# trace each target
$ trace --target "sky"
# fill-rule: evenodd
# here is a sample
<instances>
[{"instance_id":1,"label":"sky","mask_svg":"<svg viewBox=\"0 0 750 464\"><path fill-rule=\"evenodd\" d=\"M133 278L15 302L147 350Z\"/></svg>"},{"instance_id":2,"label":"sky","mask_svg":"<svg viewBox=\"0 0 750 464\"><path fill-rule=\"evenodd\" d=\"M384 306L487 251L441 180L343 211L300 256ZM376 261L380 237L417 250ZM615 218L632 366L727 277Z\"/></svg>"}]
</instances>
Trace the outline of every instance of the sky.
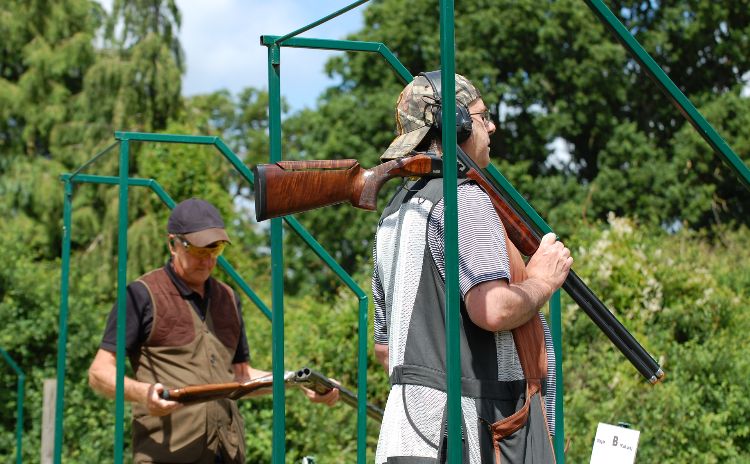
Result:
<instances>
[{"instance_id":1,"label":"sky","mask_svg":"<svg viewBox=\"0 0 750 464\"><path fill-rule=\"evenodd\" d=\"M260 35L285 35L352 4L354 0L176 0L182 15L180 40L186 56L186 73L183 79L182 93L186 96L226 89L235 93L248 86L264 89L268 87L267 47L260 45ZM327 87L335 83L324 74L323 67L326 60L338 52L285 47L281 51L281 92L293 111L314 106L317 96ZM344 39L346 35L361 29L364 4L300 35L304 37L331 39Z\"/></svg>"}]
</instances>

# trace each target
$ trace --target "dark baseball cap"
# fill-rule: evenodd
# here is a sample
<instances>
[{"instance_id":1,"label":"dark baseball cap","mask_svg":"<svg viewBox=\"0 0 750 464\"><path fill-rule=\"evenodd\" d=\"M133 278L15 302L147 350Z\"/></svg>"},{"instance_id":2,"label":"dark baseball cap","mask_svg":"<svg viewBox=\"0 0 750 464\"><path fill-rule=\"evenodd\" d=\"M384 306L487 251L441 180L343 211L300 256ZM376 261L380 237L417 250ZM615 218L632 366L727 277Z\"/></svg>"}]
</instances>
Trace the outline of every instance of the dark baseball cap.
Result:
<instances>
[{"instance_id":1,"label":"dark baseball cap","mask_svg":"<svg viewBox=\"0 0 750 464\"><path fill-rule=\"evenodd\" d=\"M199 247L203 247L218 241L231 242L225 230L225 225L218 210L207 201L196 198L192 198L181 202L174 207L168 220L167 227L168 233L182 235L192 244Z\"/></svg>"}]
</instances>

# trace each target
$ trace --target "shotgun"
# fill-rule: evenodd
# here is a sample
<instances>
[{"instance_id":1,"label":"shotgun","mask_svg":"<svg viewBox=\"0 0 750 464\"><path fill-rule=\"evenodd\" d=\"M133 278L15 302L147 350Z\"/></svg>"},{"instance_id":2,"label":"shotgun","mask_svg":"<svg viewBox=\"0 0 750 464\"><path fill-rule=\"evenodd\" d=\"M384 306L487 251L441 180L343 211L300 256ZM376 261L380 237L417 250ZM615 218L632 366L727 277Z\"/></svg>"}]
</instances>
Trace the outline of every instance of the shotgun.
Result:
<instances>
[{"instance_id":1,"label":"shotgun","mask_svg":"<svg viewBox=\"0 0 750 464\"><path fill-rule=\"evenodd\" d=\"M225 398L236 400L249 395L267 394L272 392L273 379L271 374L243 382L234 382L215 384L192 385L174 389L164 390L161 395L163 399L175 401L185 404L195 404ZM336 387L339 391L341 400L349 406L357 408L357 398L355 393L348 389L337 384L324 375L312 369L304 367L296 371L287 371L283 378L285 384L293 386L305 386L320 394L326 394ZM367 402L367 416L382 422L383 409Z\"/></svg>"},{"instance_id":2,"label":"shotgun","mask_svg":"<svg viewBox=\"0 0 750 464\"><path fill-rule=\"evenodd\" d=\"M388 180L395 177L440 177L442 173L442 159L435 154L414 152L411 156L400 158L383 163L371 169L363 169L356 160L283 161L271 164L259 164L253 170L255 181L255 208L258 221L300 212L347 201L356 207L368 210L375 210L378 190ZM587 286L572 269L563 285L564 289L649 383L654 384L664 377L664 372L654 359ZM457 146L458 176L472 179L489 195L509 238L522 254L530 257L537 249L543 234L521 215L511 202L503 196L500 189L489 179L474 161Z\"/></svg>"},{"instance_id":3,"label":"shotgun","mask_svg":"<svg viewBox=\"0 0 750 464\"><path fill-rule=\"evenodd\" d=\"M216 384L212 384L192 385L174 389L164 390L160 396L164 399L179 402L185 404L193 404L225 398L236 400L240 398L255 393L255 394L270 393L273 383L273 379L271 375L267 375L262 377L241 382L232 382ZM295 376L295 372L291 371L285 373L284 378L285 383L290 382Z\"/></svg>"}]
</instances>

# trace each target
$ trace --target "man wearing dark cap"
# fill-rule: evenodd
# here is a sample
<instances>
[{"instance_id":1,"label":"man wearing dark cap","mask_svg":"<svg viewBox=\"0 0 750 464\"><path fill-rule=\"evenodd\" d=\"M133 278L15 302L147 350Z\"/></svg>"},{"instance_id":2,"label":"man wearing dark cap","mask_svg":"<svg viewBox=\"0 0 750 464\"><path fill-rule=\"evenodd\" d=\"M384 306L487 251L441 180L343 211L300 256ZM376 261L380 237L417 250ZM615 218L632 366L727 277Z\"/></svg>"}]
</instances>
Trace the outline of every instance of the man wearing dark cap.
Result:
<instances>
[{"instance_id":1,"label":"man wearing dark cap","mask_svg":"<svg viewBox=\"0 0 750 464\"><path fill-rule=\"evenodd\" d=\"M551 443L554 432L554 356L548 327L539 309L563 283L573 262L569 252L551 233L543 238L537 252L525 263L507 236L489 197L476 183L459 178L457 191L460 309L459 331L461 363L462 463L542 463L555 462ZM391 385L376 453L376 464L420 464L445 462L446 426L445 280L443 179L422 179L411 181L398 191L382 214L375 240L372 284L375 307L375 354L389 373ZM454 95L441 100L439 71L420 74L403 89L396 106L397 136L381 157L383 161L410 155L419 150L442 155L440 113L443 103L454 109ZM482 168L489 166L490 136L496 128L476 87L464 77L456 74L456 138L462 150Z\"/></svg>"},{"instance_id":2,"label":"man wearing dark cap","mask_svg":"<svg viewBox=\"0 0 750 464\"><path fill-rule=\"evenodd\" d=\"M198 384L223 383L261 377L269 373L249 366L249 352L239 298L230 287L210 276L218 257L230 241L218 210L208 202L195 198L182 201L173 210L167 223L168 243L171 257L164 267L147 273L127 287L126 347L135 378L125 377L124 398L133 404L133 449L135 462L204 463L243 463L245 439L242 420L234 400L224 399L187 406L160 398L164 389ZM89 383L94 390L110 398L115 396L116 366L116 329L117 305L110 312L102 342L89 371ZM338 399L338 389L321 396L309 390L305 392L312 401L332 404Z\"/></svg>"}]
</instances>

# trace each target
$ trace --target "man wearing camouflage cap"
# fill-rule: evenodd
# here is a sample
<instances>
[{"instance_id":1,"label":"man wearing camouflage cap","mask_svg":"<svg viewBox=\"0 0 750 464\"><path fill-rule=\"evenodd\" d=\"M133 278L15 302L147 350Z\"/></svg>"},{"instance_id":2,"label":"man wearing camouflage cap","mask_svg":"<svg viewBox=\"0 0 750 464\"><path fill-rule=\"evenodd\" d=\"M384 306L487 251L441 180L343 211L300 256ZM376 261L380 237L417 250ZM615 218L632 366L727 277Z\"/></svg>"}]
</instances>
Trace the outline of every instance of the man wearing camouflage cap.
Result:
<instances>
[{"instance_id":1,"label":"man wearing camouflage cap","mask_svg":"<svg viewBox=\"0 0 750 464\"><path fill-rule=\"evenodd\" d=\"M525 263L507 236L488 195L469 179L458 179L458 224L459 284L461 295L460 345L461 349L463 463L501 462L538 463L555 462L551 444L554 433L555 367L550 331L539 309L563 283L573 262L569 252L551 233L544 237L537 252ZM442 179L423 179L412 181L398 191L381 216L374 247L373 293L375 305L375 353L390 375L391 386L376 454L376 463L428 463L445 461L446 427L445 276ZM397 136L381 157L382 161L410 155L415 151L430 151L442 155L440 118L441 104L453 106L453 96L441 102L439 72L422 73L403 89L396 106ZM456 74L456 130L459 147L482 168L488 166L490 136L496 128L476 87L464 77ZM524 372L539 372L536 379ZM524 327L537 327L525 332Z\"/></svg>"}]
</instances>

